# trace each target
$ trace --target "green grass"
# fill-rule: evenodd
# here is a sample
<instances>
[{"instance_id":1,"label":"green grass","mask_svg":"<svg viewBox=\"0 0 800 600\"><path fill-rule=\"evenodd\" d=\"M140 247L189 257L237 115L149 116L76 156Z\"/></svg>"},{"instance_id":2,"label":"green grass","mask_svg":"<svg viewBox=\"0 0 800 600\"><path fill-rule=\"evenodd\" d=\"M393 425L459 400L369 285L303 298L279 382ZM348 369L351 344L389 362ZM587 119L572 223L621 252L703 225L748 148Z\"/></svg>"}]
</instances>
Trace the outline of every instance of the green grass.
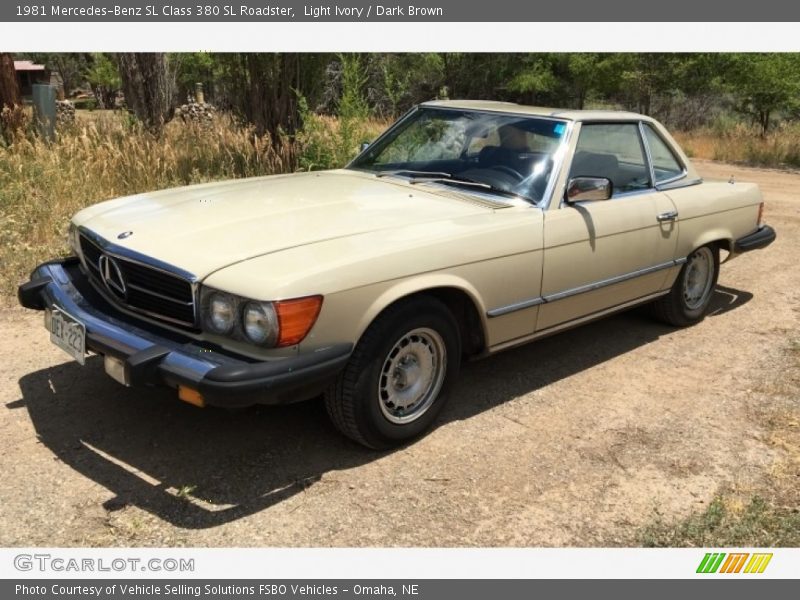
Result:
<instances>
[{"instance_id":1,"label":"green grass","mask_svg":"<svg viewBox=\"0 0 800 600\"><path fill-rule=\"evenodd\" d=\"M646 547L796 547L800 546L800 512L796 509L781 509L757 495L741 510L731 510L723 497L716 497L704 512L694 514L678 524L666 524L658 521L642 530L640 537L641 544Z\"/></svg>"}]
</instances>

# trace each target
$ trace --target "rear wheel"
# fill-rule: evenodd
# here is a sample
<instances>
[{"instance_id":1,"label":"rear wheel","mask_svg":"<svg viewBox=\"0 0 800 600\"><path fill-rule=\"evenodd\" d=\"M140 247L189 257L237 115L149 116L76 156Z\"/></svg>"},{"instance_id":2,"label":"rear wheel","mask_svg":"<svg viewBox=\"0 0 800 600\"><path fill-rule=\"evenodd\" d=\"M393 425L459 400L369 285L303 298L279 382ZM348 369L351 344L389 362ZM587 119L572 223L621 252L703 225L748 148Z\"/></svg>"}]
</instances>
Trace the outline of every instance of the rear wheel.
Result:
<instances>
[{"instance_id":1,"label":"rear wheel","mask_svg":"<svg viewBox=\"0 0 800 600\"><path fill-rule=\"evenodd\" d=\"M335 426L348 437L371 448L382 449L402 444L416 437L429 428L445 403L448 390L458 371L461 349L457 323L446 306L434 298L418 297L390 307L373 322L361 338L344 370L325 395L326 408Z\"/></svg>"},{"instance_id":2,"label":"rear wheel","mask_svg":"<svg viewBox=\"0 0 800 600\"><path fill-rule=\"evenodd\" d=\"M658 299L653 305L653 312L657 318L675 326L687 326L701 321L706 315L719 275L719 252L718 247L707 245L699 248L689 255L678 276L669 294Z\"/></svg>"}]
</instances>

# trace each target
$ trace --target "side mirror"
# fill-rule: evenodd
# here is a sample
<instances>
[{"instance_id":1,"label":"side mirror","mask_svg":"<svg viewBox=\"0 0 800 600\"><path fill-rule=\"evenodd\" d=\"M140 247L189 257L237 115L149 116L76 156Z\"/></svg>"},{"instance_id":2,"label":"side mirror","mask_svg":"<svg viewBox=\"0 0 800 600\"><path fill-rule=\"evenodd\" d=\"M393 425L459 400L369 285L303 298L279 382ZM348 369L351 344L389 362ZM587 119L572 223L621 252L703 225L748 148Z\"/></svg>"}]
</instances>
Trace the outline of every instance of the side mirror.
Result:
<instances>
[{"instance_id":1,"label":"side mirror","mask_svg":"<svg viewBox=\"0 0 800 600\"><path fill-rule=\"evenodd\" d=\"M370 142L365 141L361 143L360 148L360 152L363 152L369 147L370 143Z\"/></svg>"},{"instance_id":2,"label":"side mirror","mask_svg":"<svg viewBox=\"0 0 800 600\"><path fill-rule=\"evenodd\" d=\"M610 199L613 194L613 184L608 178L600 177L586 177L583 176L571 178L568 183L565 200L570 203L588 201L602 201Z\"/></svg>"}]
</instances>

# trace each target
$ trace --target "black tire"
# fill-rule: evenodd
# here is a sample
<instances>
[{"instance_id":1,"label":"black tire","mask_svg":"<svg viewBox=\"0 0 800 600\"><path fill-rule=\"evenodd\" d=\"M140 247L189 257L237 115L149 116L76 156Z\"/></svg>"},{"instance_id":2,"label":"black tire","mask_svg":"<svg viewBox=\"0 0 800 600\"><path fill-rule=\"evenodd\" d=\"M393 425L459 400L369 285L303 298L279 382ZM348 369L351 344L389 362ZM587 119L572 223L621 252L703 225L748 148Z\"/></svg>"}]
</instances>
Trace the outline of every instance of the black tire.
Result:
<instances>
[{"instance_id":1,"label":"black tire","mask_svg":"<svg viewBox=\"0 0 800 600\"><path fill-rule=\"evenodd\" d=\"M652 312L656 318L674 326L683 327L695 324L704 319L708 310L719 275L719 250L716 246L706 245L695 250L687 257L687 261L683 266L669 293L655 301L652 305ZM694 266L697 260L709 263L710 271L702 282L702 294L696 298L687 292L687 278L692 277L697 270Z\"/></svg>"},{"instance_id":2,"label":"black tire","mask_svg":"<svg viewBox=\"0 0 800 600\"><path fill-rule=\"evenodd\" d=\"M420 435L430 427L446 402L449 389L458 374L461 355L461 346L458 323L444 304L432 297L418 296L389 307L369 326L359 341L345 368L336 381L325 393L325 405L332 422L344 435L361 444L374 449L385 449L404 444ZM440 383L425 386L423 376L421 387L430 391L423 396L428 400L419 403L417 411L404 416L401 408L389 406L383 396L387 387L396 382L387 371L402 352L415 365L415 352L399 346L404 340L409 347L420 348L421 360L430 359L429 365L441 364L441 367L431 366L431 381ZM435 362L436 348L444 348L442 359ZM391 419L414 419L403 423L391 422Z\"/></svg>"}]
</instances>

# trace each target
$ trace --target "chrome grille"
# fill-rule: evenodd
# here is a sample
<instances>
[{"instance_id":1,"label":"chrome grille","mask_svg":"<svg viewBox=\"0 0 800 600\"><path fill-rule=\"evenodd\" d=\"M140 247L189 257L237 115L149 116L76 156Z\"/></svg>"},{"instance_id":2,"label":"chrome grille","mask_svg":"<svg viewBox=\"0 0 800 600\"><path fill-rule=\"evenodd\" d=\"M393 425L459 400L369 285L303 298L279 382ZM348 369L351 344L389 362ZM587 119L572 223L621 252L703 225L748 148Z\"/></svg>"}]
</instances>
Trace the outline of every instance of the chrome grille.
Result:
<instances>
[{"instance_id":1,"label":"chrome grille","mask_svg":"<svg viewBox=\"0 0 800 600\"><path fill-rule=\"evenodd\" d=\"M82 233L80 237L81 251L91 279L109 297L122 306L158 319L194 327L195 321L194 293L191 282L179 276L117 255L104 252L101 247ZM113 261L113 271L108 265L108 260Z\"/></svg>"}]
</instances>

